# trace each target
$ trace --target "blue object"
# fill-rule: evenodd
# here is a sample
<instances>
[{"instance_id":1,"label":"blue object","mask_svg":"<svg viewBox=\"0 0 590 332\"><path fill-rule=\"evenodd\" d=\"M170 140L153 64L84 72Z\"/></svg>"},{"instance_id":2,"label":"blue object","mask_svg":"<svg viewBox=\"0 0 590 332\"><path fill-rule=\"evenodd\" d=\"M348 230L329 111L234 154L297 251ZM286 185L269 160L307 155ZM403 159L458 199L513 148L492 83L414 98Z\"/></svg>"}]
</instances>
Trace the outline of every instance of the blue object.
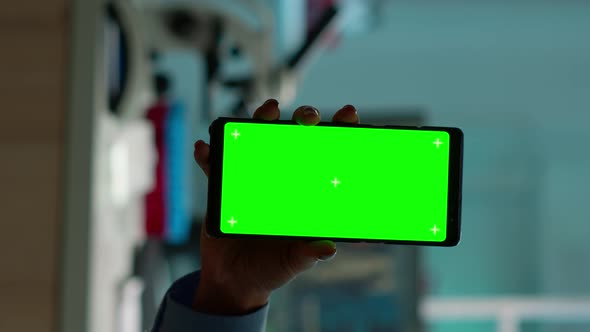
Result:
<instances>
[{"instance_id":1,"label":"blue object","mask_svg":"<svg viewBox=\"0 0 590 332\"><path fill-rule=\"evenodd\" d=\"M183 104L179 102L171 102L169 108L165 122L164 139L167 152L167 158L164 171L166 176L166 207L167 223L165 229L164 237L165 241L171 244L181 244L185 243L189 240L191 224L190 202L189 173L187 167L191 162L186 158L192 158L192 151L186 151L186 142L189 138L186 112Z\"/></svg>"}]
</instances>

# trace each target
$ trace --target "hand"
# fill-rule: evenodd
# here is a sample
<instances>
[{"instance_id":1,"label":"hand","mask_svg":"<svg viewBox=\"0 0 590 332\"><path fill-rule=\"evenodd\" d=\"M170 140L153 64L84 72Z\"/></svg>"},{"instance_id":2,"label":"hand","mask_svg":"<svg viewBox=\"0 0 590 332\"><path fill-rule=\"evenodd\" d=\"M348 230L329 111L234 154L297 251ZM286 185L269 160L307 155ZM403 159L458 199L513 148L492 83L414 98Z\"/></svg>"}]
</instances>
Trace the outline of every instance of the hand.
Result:
<instances>
[{"instance_id":1,"label":"hand","mask_svg":"<svg viewBox=\"0 0 590 332\"><path fill-rule=\"evenodd\" d=\"M336 254L336 245L330 241L319 241L311 242L288 240L272 240L225 238L212 238L207 235L205 227L203 227L201 237L201 278L193 302L193 310L214 314L231 315L243 314L256 310L266 304L272 291L286 284L300 273L314 266L318 260L327 260ZM301 106L293 114L292 119L302 125L314 125L320 122L320 115L317 109L309 106ZM277 100L270 99L255 111L253 118L270 121L279 119L280 113ZM195 143L194 158L208 177L209 174L209 145L200 140ZM358 123L359 119L355 107L348 105L338 111L333 117L333 122Z\"/></svg>"}]
</instances>

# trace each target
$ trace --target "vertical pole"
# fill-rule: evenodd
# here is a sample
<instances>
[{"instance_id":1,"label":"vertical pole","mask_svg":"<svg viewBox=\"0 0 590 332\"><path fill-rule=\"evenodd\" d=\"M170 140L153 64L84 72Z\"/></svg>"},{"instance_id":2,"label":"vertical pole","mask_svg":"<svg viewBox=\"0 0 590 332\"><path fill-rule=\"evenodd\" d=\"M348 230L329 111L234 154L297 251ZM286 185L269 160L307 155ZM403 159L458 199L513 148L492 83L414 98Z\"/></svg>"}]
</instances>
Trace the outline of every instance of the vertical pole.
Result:
<instances>
[{"instance_id":1,"label":"vertical pole","mask_svg":"<svg viewBox=\"0 0 590 332\"><path fill-rule=\"evenodd\" d=\"M93 166L95 121L96 108L100 107L98 96L99 83L97 72L98 64L103 54L100 47L102 32L100 23L102 19L102 0L71 0L70 51L67 96L66 139L64 183L64 215L62 235L59 318L57 330L63 332L84 332L90 329L89 323L90 255L90 243Z\"/></svg>"}]
</instances>

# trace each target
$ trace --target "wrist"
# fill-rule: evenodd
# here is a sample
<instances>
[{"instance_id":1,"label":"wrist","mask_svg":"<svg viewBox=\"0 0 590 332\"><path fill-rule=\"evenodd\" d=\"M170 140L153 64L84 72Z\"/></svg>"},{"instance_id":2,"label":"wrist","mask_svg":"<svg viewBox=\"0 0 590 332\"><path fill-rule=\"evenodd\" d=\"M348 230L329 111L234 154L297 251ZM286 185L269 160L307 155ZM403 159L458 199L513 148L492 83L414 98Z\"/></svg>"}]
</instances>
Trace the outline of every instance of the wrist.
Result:
<instances>
[{"instance_id":1,"label":"wrist","mask_svg":"<svg viewBox=\"0 0 590 332\"><path fill-rule=\"evenodd\" d=\"M230 282L222 283L207 279L205 276L201 275L201 279L199 282L194 298L192 307L196 311L212 314L225 315L242 315L250 313L266 305L270 296L270 292L264 291L260 291L237 285Z\"/></svg>"}]
</instances>

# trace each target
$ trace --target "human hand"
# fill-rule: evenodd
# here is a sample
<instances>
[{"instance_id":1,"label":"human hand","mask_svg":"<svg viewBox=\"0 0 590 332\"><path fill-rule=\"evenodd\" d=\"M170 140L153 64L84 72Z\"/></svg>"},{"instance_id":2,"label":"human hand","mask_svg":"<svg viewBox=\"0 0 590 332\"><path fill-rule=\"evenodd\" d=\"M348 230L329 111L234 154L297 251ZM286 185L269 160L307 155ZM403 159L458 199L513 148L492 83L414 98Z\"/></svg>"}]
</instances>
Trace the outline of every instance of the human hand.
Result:
<instances>
[{"instance_id":1,"label":"human hand","mask_svg":"<svg viewBox=\"0 0 590 332\"><path fill-rule=\"evenodd\" d=\"M318 260L327 260L336 254L336 245L330 241L272 240L261 239L215 238L208 236L204 226L201 235L201 278L193 302L193 310L214 314L234 315L248 313L265 305L272 291L286 284L300 273L314 266ZM311 106L301 106L293 114L292 119L302 125L314 125L320 122L320 112ZM271 121L279 119L280 113L277 100L270 99L257 109L253 115L254 119ZM200 140L195 143L194 158L207 176L209 175L209 145ZM358 123L359 119L355 108L347 104L333 116L332 122ZM260 197L261 203L260 208L264 208L264 197Z\"/></svg>"}]
</instances>

